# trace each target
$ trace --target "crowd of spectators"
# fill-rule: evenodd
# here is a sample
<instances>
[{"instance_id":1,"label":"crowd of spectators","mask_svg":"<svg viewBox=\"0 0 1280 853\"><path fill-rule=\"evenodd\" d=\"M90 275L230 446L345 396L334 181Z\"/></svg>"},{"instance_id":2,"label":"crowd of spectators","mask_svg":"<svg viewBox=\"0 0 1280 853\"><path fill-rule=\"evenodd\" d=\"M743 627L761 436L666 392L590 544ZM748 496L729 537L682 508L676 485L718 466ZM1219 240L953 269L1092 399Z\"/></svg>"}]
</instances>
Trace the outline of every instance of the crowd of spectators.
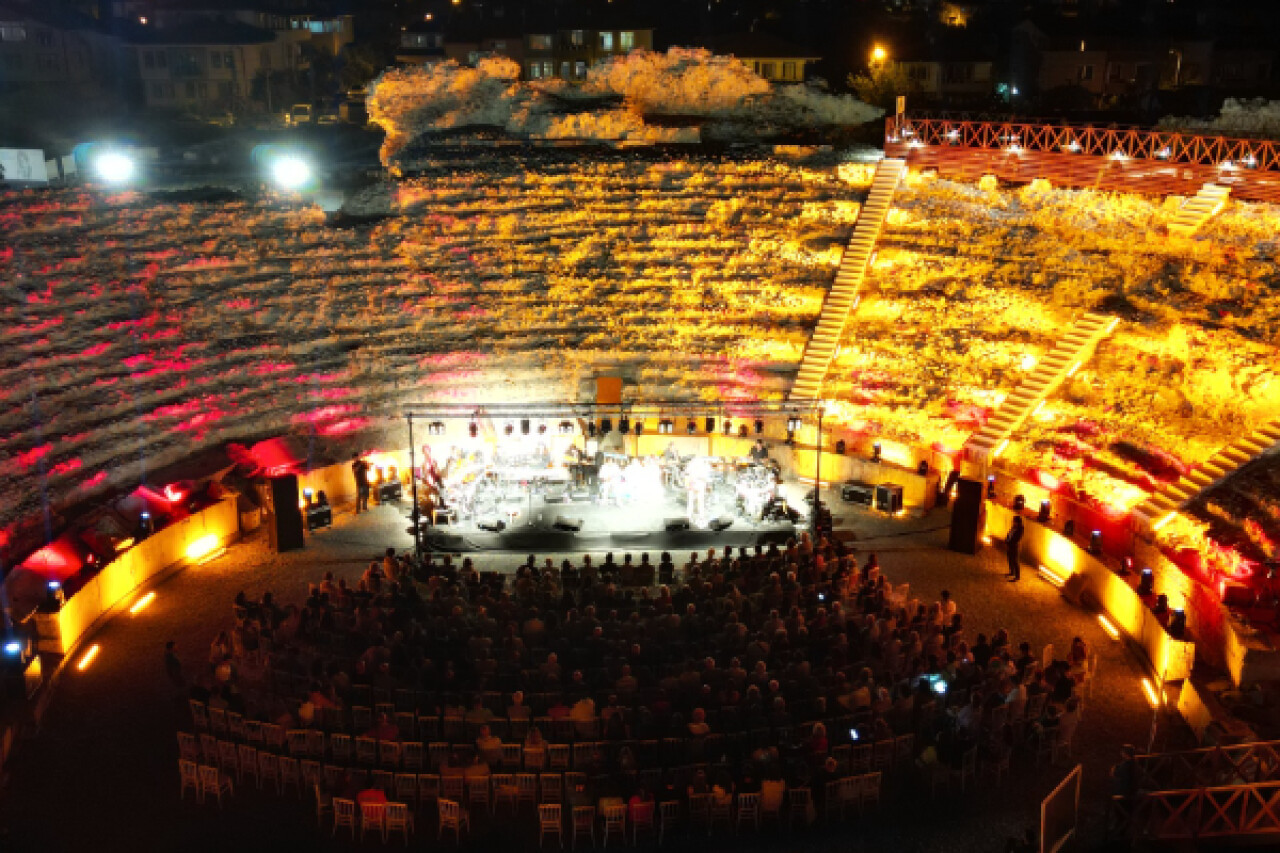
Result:
<instances>
[{"instance_id":1,"label":"crowd of spectators","mask_svg":"<svg viewBox=\"0 0 1280 853\"><path fill-rule=\"evenodd\" d=\"M590 743L574 760L590 786L567 797L668 798L706 792L714 798L758 790L771 806L789 786L809 787L819 802L824 783L854 772L859 747L910 740L908 763L924 771L959 768L971 749L996 762L1032 741L1069 744L1080 716L1079 684L1088 673L1089 651L1077 637L1062 660L1013 642L1004 629L970 635L960 606L946 591L924 601L886 579L873 553L860 557L842 543L802 536L782 547L708 549L677 565L669 555L555 561L532 557L513 574L479 571L470 558L384 554L353 584L326 574L302 603L281 604L269 593L254 601L241 594L234 603L235 625L212 643L209 675L195 687L195 699L290 728L323 727L387 741L442 741L450 745L434 762L441 775L497 772L507 743L522 744L525 769L546 743Z\"/></svg>"}]
</instances>

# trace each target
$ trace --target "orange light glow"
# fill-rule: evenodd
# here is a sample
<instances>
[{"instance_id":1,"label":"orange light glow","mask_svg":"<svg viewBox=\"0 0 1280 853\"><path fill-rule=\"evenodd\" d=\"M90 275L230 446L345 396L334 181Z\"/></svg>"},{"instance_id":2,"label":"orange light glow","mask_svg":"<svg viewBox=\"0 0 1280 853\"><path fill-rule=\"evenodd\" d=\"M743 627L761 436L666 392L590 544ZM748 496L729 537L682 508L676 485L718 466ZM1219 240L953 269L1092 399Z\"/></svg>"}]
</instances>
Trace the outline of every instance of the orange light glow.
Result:
<instances>
[{"instance_id":1,"label":"orange light glow","mask_svg":"<svg viewBox=\"0 0 1280 853\"><path fill-rule=\"evenodd\" d=\"M1117 627L1109 620L1105 614L1099 613L1096 618L1104 631L1114 640L1120 640L1120 633Z\"/></svg>"},{"instance_id":2,"label":"orange light glow","mask_svg":"<svg viewBox=\"0 0 1280 853\"><path fill-rule=\"evenodd\" d=\"M143 596L131 606L130 613L136 615L152 603L156 596L155 591L150 591Z\"/></svg>"},{"instance_id":3,"label":"orange light glow","mask_svg":"<svg viewBox=\"0 0 1280 853\"><path fill-rule=\"evenodd\" d=\"M187 545L186 552L186 558L193 560L198 560L214 552L218 547L218 539L214 534L210 534L197 538Z\"/></svg>"},{"instance_id":4,"label":"orange light glow","mask_svg":"<svg viewBox=\"0 0 1280 853\"><path fill-rule=\"evenodd\" d=\"M1154 686L1149 678L1143 678L1142 683L1143 688L1150 706L1154 709L1160 706L1159 696Z\"/></svg>"},{"instance_id":5,"label":"orange light glow","mask_svg":"<svg viewBox=\"0 0 1280 853\"><path fill-rule=\"evenodd\" d=\"M1068 372L1067 375L1068 378L1073 377L1082 366L1084 362L1076 362Z\"/></svg>"},{"instance_id":6,"label":"orange light glow","mask_svg":"<svg viewBox=\"0 0 1280 853\"><path fill-rule=\"evenodd\" d=\"M1153 530L1158 531L1168 524L1177 514L1176 510L1169 513L1153 525Z\"/></svg>"},{"instance_id":7,"label":"orange light glow","mask_svg":"<svg viewBox=\"0 0 1280 853\"><path fill-rule=\"evenodd\" d=\"M94 644L83 655L77 665L77 671L85 671L92 663L100 651L99 644Z\"/></svg>"}]
</instances>

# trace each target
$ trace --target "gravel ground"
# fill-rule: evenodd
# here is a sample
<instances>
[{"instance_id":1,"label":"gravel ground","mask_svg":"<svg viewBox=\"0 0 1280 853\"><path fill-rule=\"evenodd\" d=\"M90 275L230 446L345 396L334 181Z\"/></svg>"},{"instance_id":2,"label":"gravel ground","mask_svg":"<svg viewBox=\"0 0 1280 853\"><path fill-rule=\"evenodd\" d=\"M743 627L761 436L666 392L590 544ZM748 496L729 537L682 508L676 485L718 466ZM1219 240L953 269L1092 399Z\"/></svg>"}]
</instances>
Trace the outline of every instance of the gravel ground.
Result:
<instances>
[{"instance_id":1,"label":"gravel ground","mask_svg":"<svg viewBox=\"0 0 1280 853\"><path fill-rule=\"evenodd\" d=\"M255 789L239 789L224 811L177 800L176 731L186 714L168 687L162 669L163 643L175 638L189 673L203 665L212 636L231 624L231 601L239 589L253 597L270 588L281 601L298 601L326 569L351 579L388 543L406 545L403 520L393 507L378 507L360 518L340 511L332 528L312 538L305 552L270 554L263 530L208 564L183 571L159 586L154 604L136 616L118 616L95 637L102 651L88 672L66 671L39 733L20 747L0 807L0 851L224 850L348 849L360 843L318 832L311 808L291 792L284 797ZM1108 770L1125 742L1145 745L1152 717L1140 688L1141 667L1122 645L1108 639L1092 616L1066 603L1052 587L1027 570L1018 585L1003 581L1003 553L989 548L974 558L944 550L947 514L937 511L921 519L891 520L858 513L848 519L863 551L874 550L894 583L909 582L923 599L948 588L964 613L970 633L1006 627L1014 639L1063 648L1081 634L1100 654L1101 668L1077 735L1074 760L1084 764L1080 848L1093 849L1101 845ZM1012 775L997 786L989 778L931 799L905 773L888 779L881 813L809 832L733 839L747 848L800 850L997 851L1007 837L1039 822L1039 802L1070 768L1035 767L1029 755L1015 755ZM530 847L536 841L536 822L531 814L517 820L475 822L477 845ZM481 556L481 565L508 570L523 561L523 554ZM434 819L420 825L415 845L434 838ZM695 841L681 837L675 844L692 848Z\"/></svg>"}]
</instances>

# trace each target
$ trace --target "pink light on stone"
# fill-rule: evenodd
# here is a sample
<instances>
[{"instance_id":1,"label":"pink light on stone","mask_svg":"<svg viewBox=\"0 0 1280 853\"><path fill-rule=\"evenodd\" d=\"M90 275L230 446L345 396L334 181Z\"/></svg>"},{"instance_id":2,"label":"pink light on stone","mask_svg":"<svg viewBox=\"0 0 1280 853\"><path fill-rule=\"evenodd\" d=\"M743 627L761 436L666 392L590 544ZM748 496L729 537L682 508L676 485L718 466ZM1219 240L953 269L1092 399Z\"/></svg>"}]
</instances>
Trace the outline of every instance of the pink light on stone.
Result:
<instances>
[{"instance_id":1,"label":"pink light on stone","mask_svg":"<svg viewBox=\"0 0 1280 853\"><path fill-rule=\"evenodd\" d=\"M344 420L323 426L318 429L319 434L330 437L335 436L348 435L359 431L367 427L372 423L371 419L362 417Z\"/></svg>"},{"instance_id":2,"label":"pink light on stone","mask_svg":"<svg viewBox=\"0 0 1280 853\"><path fill-rule=\"evenodd\" d=\"M23 468L29 468L33 466L52 451L53 445L47 443L33 448L14 457L18 465Z\"/></svg>"}]
</instances>

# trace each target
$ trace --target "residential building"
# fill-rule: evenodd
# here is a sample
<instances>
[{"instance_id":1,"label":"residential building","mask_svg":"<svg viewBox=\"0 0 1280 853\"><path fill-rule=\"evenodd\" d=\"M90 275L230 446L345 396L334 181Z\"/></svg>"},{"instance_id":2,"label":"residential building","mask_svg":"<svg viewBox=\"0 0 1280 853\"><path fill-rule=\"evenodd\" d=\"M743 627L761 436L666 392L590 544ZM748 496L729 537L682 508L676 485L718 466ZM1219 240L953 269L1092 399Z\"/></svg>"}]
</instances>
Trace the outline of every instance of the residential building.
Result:
<instances>
[{"instance_id":1,"label":"residential building","mask_svg":"<svg viewBox=\"0 0 1280 853\"><path fill-rule=\"evenodd\" d=\"M735 57L752 69L756 74L773 83L799 83L805 79L807 65L820 59L800 46L771 35L760 33L743 33L705 38L692 46L705 48L716 54Z\"/></svg>"},{"instance_id":2,"label":"residential building","mask_svg":"<svg viewBox=\"0 0 1280 853\"><path fill-rule=\"evenodd\" d=\"M1205 40L1142 41L1087 37L1052 43L1041 52L1039 82L1042 90L1064 87L1078 87L1101 99L1139 95L1157 90L1202 86L1217 86L1234 94L1247 95L1266 88L1273 80L1277 51L1263 48L1237 48Z\"/></svg>"},{"instance_id":3,"label":"residential building","mask_svg":"<svg viewBox=\"0 0 1280 853\"><path fill-rule=\"evenodd\" d=\"M36 93L46 89L58 89L61 96L70 97L114 79L119 45L117 40L99 31L94 20L78 13L55 6L21 2L0 2L0 91L21 87L26 93Z\"/></svg>"},{"instance_id":4,"label":"residential building","mask_svg":"<svg viewBox=\"0 0 1280 853\"><path fill-rule=\"evenodd\" d=\"M963 29L948 29L930 34L915 42L890 46L886 61L902 71L911 82L911 96L917 100L951 103L981 102L991 97L999 84L995 77L994 46L986 43L984 35Z\"/></svg>"},{"instance_id":5,"label":"residential building","mask_svg":"<svg viewBox=\"0 0 1280 853\"><path fill-rule=\"evenodd\" d=\"M613 29L563 29L528 32L523 39L523 71L526 79L542 79L554 77L570 81L585 80L587 69L596 62L612 57L624 55L635 49L653 50L653 30L648 28L617 28Z\"/></svg>"},{"instance_id":6,"label":"residential building","mask_svg":"<svg viewBox=\"0 0 1280 853\"><path fill-rule=\"evenodd\" d=\"M128 37L129 47L142 87L142 96L147 107L209 114L242 108L255 99L270 111L287 105L273 102L271 77L279 72L295 73L301 60L299 42L277 38L273 31L237 22L208 21L197 25L183 27L135 29Z\"/></svg>"},{"instance_id":7,"label":"residential building","mask_svg":"<svg viewBox=\"0 0 1280 853\"><path fill-rule=\"evenodd\" d=\"M525 38L519 34L506 34L497 36L480 36L472 38L460 37L451 37L444 40L444 52L446 57L466 65L475 65L481 58L499 56L508 58L520 65L522 72L525 68Z\"/></svg>"}]
</instances>

